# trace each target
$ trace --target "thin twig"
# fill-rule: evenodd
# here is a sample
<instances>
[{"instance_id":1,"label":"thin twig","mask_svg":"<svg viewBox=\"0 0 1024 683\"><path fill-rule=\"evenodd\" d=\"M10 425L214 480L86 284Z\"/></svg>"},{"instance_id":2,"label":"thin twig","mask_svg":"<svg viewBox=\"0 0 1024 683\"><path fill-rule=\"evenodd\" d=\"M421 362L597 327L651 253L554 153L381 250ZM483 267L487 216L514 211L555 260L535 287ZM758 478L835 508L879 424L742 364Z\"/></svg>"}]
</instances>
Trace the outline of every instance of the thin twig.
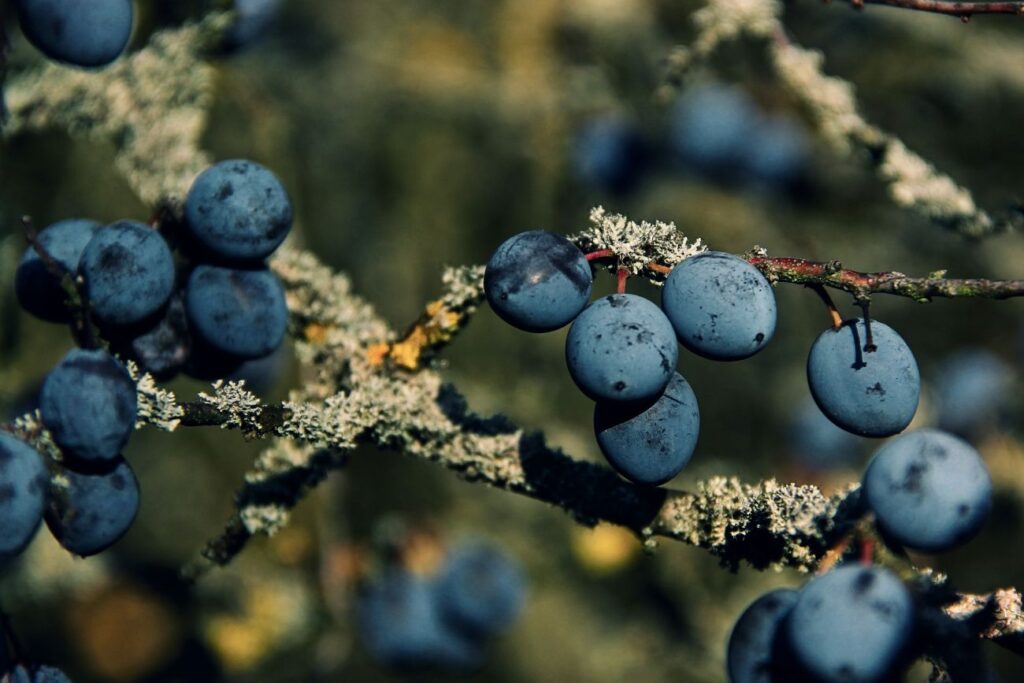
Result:
<instances>
[{"instance_id":1,"label":"thin twig","mask_svg":"<svg viewBox=\"0 0 1024 683\"><path fill-rule=\"evenodd\" d=\"M922 302L935 298L978 298L1001 299L1024 296L1024 280L952 279L937 273L925 277L913 278L898 272L881 272L867 273L844 269L838 261L821 262L795 258L778 257L774 258L756 256L748 259L750 263L758 268L769 280L809 285L818 284L848 292L859 298L871 294L888 294L907 297Z\"/></svg>"},{"instance_id":2,"label":"thin twig","mask_svg":"<svg viewBox=\"0 0 1024 683\"><path fill-rule=\"evenodd\" d=\"M850 3L859 10L866 4L871 4L895 7L905 9L954 16L965 20L976 14L1003 14L1020 16L1024 14L1024 2L968 2L933 0L854 0Z\"/></svg>"}]
</instances>

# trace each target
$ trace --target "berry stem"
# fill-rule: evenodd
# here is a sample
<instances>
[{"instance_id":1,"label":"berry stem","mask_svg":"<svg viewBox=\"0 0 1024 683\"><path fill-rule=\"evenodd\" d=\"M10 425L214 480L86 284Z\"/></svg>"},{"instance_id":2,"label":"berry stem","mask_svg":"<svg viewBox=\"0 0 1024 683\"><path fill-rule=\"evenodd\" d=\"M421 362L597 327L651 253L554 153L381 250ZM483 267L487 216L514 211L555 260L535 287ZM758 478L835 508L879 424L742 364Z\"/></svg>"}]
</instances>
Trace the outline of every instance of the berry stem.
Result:
<instances>
[{"instance_id":1,"label":"berry stem","mask_svg":"<svg viewBox=\"0 0 1024 683\"><path fill-rule=\"evenodd\" d=\"M620 267L617 272L617 294L624 294L626 290L626 283L629 276L627 268Z\"/></svg>"},{"instance_id":2,"label":"berry stem","mask_svg":"<svg viewBox=\"0 0 1024 683\"><path fill-rule=\"evenodd\" d=\"M656 263L657 262L649 262L646 267L653 272L666 276L670 274L672 270L672 267Z\"/></svg>"},{"instance_id":3,"label":"berry stem","mask_svg":"<svg viewBox=\"0 0 1024 683\"><path fill-rule=\"evenodd\" d=\"M609 249L604 249L585 254L585 258L588 262L600 259L609 257L614 255L613 251Z\"/></svg>"},{"instance_id":4,"label":"berry stem","mask_svg":"<svg viewBox=\"0 0 1024 683\"><path fill-rule=\"evenodd\" d=\"M2 628L4 639L14 662L20 663L25 662L24 651L14 632L9 615L1 606L0 609L0 628Z\"/></svg>"},{"instance_id":5,"label":"berry stem","mask_svg":"<svg viewBox=\"0 0 1024 683\"><path fill-rule=\"evenodd\" d=\"M862 299L855 302L862 309L865 328L865 343L863 350L869 353L876 351L877 347L873 342L870 314L869 309L870 301L866 299Z\"/></svg>"},{"instance_id":6,"label":"berry stem","mask_svg":"<svg viewBox=\"0 0 1024 683\"><path fill-rule=\"evenodd\" d=\"M842 317L830 295L821 284L816 283L808 286L817 293L829 311L830 321L834 330L838 330L842 325Z\"/></svg>"},{"instance_id":7,"label":"berry stem","mask_svg":"<svg viewBox=\"0 0 1024 683\"><path fill-rule=\"evenodd\" d=\"M874 540L868 537L862 537L860 540L860 562L862 565L869 566L873 563L875 546Z\"/></svg>"},{"instance_id":8,"label":"berry stem","mask_svg":"<svg viewBox=\"0 0 1024 683\"><path fill-rule=\"evenodd\" d=\"M848 550L851 543L851 536L847 535L837 543L826 551L819 563L817 569L817 573L821 574L826 572L834 567Z\"/></svg>"}]
</instances>

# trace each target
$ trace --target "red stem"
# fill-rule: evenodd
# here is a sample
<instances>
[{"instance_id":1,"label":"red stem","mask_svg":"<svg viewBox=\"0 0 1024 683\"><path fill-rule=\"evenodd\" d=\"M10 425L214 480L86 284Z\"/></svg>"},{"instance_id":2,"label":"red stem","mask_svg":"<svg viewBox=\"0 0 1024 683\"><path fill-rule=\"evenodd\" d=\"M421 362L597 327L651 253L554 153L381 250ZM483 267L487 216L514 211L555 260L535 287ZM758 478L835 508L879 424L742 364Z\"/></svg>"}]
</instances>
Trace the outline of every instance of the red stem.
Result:
<instances>
[{"instance_id":1,"label":"red stem","mask_svg":"<svg viewBox=\"0 0 1024 683\"><path fill-rule=\"evenodd\" d=\"M862 538L860 542L860 561L862 565L869 566L873 563L874 553L874 540L870 538Z\"/></svg>"},{"instance_id":2,"label":"red stem","mask_svg":"<svg viewBox=\"0 0 1024 683\"><path fill-rule=\"evenodd\" d=\"M624 294L626 290L626 283L629 276L627 269L620 267L617 272L617 293Z\"/></svg>"},{"instance_id":3,"label":"red stem","mask_svg":"<svg viewBox=\"0 0 1024 683\"><path fill-rule=\"evenodd\" d=\"M585 258L588 262L595 260L612 256L615 253L609 249L605 249L592 252L585 254Z\"/></svg>"}]
</instances>

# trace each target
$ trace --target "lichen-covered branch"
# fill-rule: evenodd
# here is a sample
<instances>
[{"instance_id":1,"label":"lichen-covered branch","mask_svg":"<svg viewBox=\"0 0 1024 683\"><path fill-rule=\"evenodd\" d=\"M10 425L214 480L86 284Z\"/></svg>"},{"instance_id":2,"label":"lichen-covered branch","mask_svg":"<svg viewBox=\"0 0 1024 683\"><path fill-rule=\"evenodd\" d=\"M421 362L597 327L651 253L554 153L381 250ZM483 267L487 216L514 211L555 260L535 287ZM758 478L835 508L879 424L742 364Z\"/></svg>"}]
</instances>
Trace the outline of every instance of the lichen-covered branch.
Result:
<instances>
[{"instance_id":1,"label":"lichen-covered branch","mask_svg":"<svg viewBox=\"0 0 1024 683\"><path fill-rule=\"evenodd\" d=\"M824 286L845 291L861 301L872 294L887 294L906 297L923 303L933 298L979 298L1002 299L1024 296L1024 280L955 279L945 277L945 270L934 272L925 277L910 277L897 271L868 273L845 269L839 261L814 261L790 257L769 257L763 248L756 247L745 257L772 282ZM680 234L673 223L636 223L619 214L608 214L600 206L591 211L591 228L570 238L584 251L601 250L590 263L615 272L624 267L631 275L642 274L654 284L661 284L674 266L684 259L702 252L707 248L700 239L691 242ZM482 288L482 275L476 285Z\"/></svg>"},{"instance_id":2,"label":"lichen-covered branch","mask_svg":"<svg viewBox=\"0 0 1024 683\"><path fill-rule=\"evenodd\" d=\"M768 44L769 54L780 82L797 98L836 153L857 157L871 164L879 178L886 185L890 198L899 206L916 211L934 222L969 237L982 237L1021 225L1023 216L1015 208L997 216L977 206L971 192L907 147L899 138L878 128L861 116L851 83L824 74L822 53L804 48L791 41L780 23Z\"/></svg>"},{"instance_id":3,"label":"lichen-covered branch","mask_svg":"<svg viewBox=\"0 0 1024 683\"><path fill-rule=\"evenodd\" d=\"M955 621L967 625L971 632L981 638L990 640L1020 655L1024 655L1024 612L1021 593L1016 588L1005 588L984 595L970 594L958 594L955 600L943 606L944 613Z\"/></svg>"},{"instance_id":4,"label":"lichen-covered branch","mask_svg":"<svg viewBox=\"0 0 1024 683\"><path fill-rule=\"evenodd\" d=\"M217 384L214 395L203 395L199 402L181 404L181 426L216 426L239 429L245 434L288 436L300 442L299 447L279 441L257 461L238 497L239 511L228 523L225 535L209 544L205 553L216 553L215 563L226 564L245 544L244 536L276 530L293 504L331 469L316 458L349 452L357 443L368 442L443 465L467 481L483 483L560 507L584 525L606 522L624 526L644 538L663 536L707 549L732 568L745 561L759 568L775 565L809 570L859 515L855 488L828 498L814 486L780 485L772 480L748 486L720 476L698 484L694 493L638 486L621 479L610 468L573 459L545 443L541 434L523 432L501 416L486 418L470 413L463 398L430 369L412 374L386 375L331 398L325 407L262 404L239 383ZM279 495L267 495L268 487Z\"/></svg>"},{"instance_id":5,"label":"lichen-covered branch","mask_svg":"<svg viewBox=\"0 0 1024 683\"><path fill-rule=\"evenodd\" d=\"M838 261L820 262L794 258L753 256L747 260L760 269L770 281L811 285L816 284L846 291L859 298L878 293L907 297L922 302L935 298L979 298L1002 299L1024 296L1024 280L953 279L944 277L945 271L938 271L925 277L913 278L898 272L865 273L842 268Z\"/></svg>"},{"instance_id":6,"label":"lichen-covered branch","mask_svg":"<svg viewBox=\"0 0 1024 683\"><path fill-rule=\"evenodd\" d=\"M423 313L401 338L393 342L382 342L370 347L368 352L371 364L376 365L388 362L407 370L420 369L438 351L451 342L455 336L483 299L483 290L480 285L484 272L483 266L465 266L457 268L449 268L444 272L443 281L446 292L442 297L427 304Z\"/></svg>"}]
</instances>

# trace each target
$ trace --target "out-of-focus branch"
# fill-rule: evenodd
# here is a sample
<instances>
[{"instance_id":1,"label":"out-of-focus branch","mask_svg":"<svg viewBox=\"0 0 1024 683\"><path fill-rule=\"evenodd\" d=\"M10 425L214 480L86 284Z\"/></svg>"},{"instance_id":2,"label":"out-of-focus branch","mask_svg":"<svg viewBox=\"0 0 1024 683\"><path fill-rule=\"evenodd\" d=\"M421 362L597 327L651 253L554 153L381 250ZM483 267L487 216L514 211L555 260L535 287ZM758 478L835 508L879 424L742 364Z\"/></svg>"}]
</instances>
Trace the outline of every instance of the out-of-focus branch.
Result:
<instances>
[{"instance_id":1,"label":"out-of-focus branch","mask_svg":"<svg viewBox=\"0 0 1024 683\"><path fill-rule=\"evenodd\" d=\"M5 86L10 118L2 133L10 137L25 131L59 128L76 137L118 141L115 163L143 201L153 206L166 197L179 195L211 161L200 145L213 85L214 68L201 58L204 51L228 22L226 14L212 14L201 23L156 33L145 48L122 59L102 71L74 69L48 61L37 68L10 76Z\"/></svg>"},{"instance_id":2,"label":"out-of-focus branch","mask_svg":"<svg viewBox=\"0 0 1024 683\"><path fill-rule=\"evenodd\" d=\"M670 97L692 67L711 56L722 45L743 36L763 41L776 77L801 105L826 143L839 155L855 158L870 165L886 187L891 200L899 206L915 211L937 224L969 237L977 238L1024 226L1024 217L1018 205L994 214L977 206L972 193L919 155L907 148L899 138L876 127L861 116L852 84L842 79L826 75L823 66L824 58L820 52L802 47L789 38L781 21L782 4L773 0L710 0L707 5L693 14L698 34L689 45L676 48L668 58L662 98ZM930 4L947 5L933 0L923 0ZM918 0L894 0L911 3Z\"/></svg>"}]
</instances>

